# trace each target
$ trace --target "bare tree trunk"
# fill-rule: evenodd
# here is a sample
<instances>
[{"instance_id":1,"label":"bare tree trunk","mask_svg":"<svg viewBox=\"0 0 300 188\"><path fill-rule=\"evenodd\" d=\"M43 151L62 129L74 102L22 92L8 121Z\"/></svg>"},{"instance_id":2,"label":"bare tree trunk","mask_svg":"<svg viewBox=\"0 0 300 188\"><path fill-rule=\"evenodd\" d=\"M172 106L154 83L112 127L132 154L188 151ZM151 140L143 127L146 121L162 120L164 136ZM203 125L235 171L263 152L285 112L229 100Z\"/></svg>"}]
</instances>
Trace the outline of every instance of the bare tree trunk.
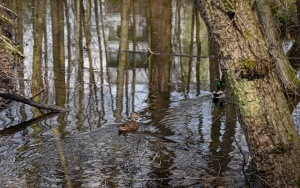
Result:
<instances>
[{"instance_id":1,"label":"bare tree trunk","mask_svg":"<svg viewBox=\"0 0 300 188\"><path fill-rule=\"evenodd\" d=\"M52 0L50 1L51 9L51 17L52 35L52 39L53 47L52 45L53 53L53 65L55 81L55 85L56 91L55 89L56 103L59 105L64 105L65 101L66 91L64 87L66 82L65 79L65 59L64 38L64 2L59 0Z\"/></svg>"},{"instance_id":2,"label":"bare tree trunk","mask_svg":"<svg viewBox=\"0 0 300 188\"><path fill-rule=\"evenodd\" d=\"M259 176L263 179L262 183L267 186L280 187L288 187L295 186L300 176L300 145L297 133L292 120L284 94L282 87L282 81L278 74L276 60L269 49L264 34L260 30L258 20L249 1L245 0L238 1L232 0L213 1L201 0L197 0L196 3L209 30L222 66L225 71L225 74L234 94L240 114L240 120L245 132L250 152ZM276 53L281 50L272 52Z\"/></svg>"},{"instance_id":3,"label":"bare tree trunk","mask_svg":"<svg viewBox=\"0 0 300 188\"><path fill-rule=\"evenodd\" d=\"M59 68L64 68L65 55L64 44L64 3L63 1L55 0L51 0L50 2L51 8L52 28L53 46L53 55L55 56L54 59L59 60L61 63L61 67Z\"/></svg>"},{"instance_id":4,"label":"bare tree trunk","mask_svg":"<svg viewBox=\"0 0 300 188\"><path fill-rule=\"evenodd\" d=\"M43 88L42 75L41 68L42 70L42 56L43 38L45 30L46 19L46 1L44 0L40 0L42 1L34 1L33 7L34 6L33 12L34 21L33 26L34 30L33 37L34 41L33 52L32 73L32 75L35 79L32 80L32 93L36 93L40 91L41 88Z\"/></svg>"},{"instance_id":5,"label":"bare tree trunk","mask_svg":"<svg viewBox=\"0 0 300 188\"><path fill-rule=\"evenodd\" d=\"M171 50L171 20L172 16L171 7L171 0L157 0L155 1L148 1L150 18L149 22L150 24L150 31L151 37L150 42L151 50L155 53L165 53L170 54ZM150 88L151 92L168 93L170 88L169 86L170 78L170 56L152 55L151 57L150 84Z\"/></svg>"},{"instance_id":6,"label":"bare tree trunk","mask_svg":"<svg viewBox=\"0 0 300 188\"><path fill-rule=\"evenodd\" d=\"M119 55L118 69L117 78L117 96L115 117L118 119L115 121L120 121L122 116L121 117L121 113L123 108L123 96L125 72L127 61L127 53L121 52ZM122 0L121 22L120 43L119 51L128 51L128 39L129 19L129 13L131 2L131 0Z\"/></svg>"}]
</instances>

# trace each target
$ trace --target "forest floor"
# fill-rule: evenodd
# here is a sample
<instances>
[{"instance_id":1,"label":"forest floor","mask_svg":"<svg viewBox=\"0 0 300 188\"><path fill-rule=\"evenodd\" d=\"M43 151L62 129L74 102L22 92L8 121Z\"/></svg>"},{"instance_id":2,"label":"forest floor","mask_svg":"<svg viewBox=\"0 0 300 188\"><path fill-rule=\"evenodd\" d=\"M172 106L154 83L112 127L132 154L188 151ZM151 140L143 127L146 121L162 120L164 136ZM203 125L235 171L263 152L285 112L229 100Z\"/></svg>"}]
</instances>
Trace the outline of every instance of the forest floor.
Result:
<instances>
[{"instance_id":1,"label":"forest floor","mask_svg":"<svg viewBox=\"0 0 300 188\"><path fill-rule=\"evenodd\" d=\"M2 50L0 50L0 92L4 92L8 93L13 91L14 88L13 81L12 69L15 62L14 58L9 55L9 54ZM9 100L4 99L0 97L0 110L2 109L8 104Z\"/></svg>"}]
</instances>

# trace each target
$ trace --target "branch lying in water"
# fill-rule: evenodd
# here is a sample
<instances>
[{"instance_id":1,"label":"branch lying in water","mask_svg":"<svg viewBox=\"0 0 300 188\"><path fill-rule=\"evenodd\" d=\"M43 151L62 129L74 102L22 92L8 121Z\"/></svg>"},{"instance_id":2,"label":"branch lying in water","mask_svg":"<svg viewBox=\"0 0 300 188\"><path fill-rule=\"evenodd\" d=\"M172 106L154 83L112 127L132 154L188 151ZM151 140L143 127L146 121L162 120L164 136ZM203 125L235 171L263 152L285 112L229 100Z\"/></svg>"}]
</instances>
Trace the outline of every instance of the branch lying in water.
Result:
<instances>
[{"instance_id":1,"label":"branch lying in water","mask_svg":"<svg viewBox=\"0 0 300 188\"><path fill-rule=\"evenodd\" d=\"M43 109L48 110L55 112L64 112L69 111L69 109L62 107L61 107L54 105L47 105L42 103L36 102L32 100L22 96L18 94L6 93L4 93L0 92L0 97L2 97L11 100L24 103L35 107Z\"/></svg>"},{"instance_id":2,"label":"branch lying in water","mask_svg":"<svg viewBox=\"0 0 300 188\"><path fill-rule=\"evenodd\" d=\"M32 125L40 122L44 120L46 120L55 116L59 114L58 112L49 112L51 113L44 114L42 115L27 121L21 123L13 126L7 127L9 128L5 128L2 130L0 130L0 136L8 136L14 134L23 130Z\"/></svg>"}]
</instances>

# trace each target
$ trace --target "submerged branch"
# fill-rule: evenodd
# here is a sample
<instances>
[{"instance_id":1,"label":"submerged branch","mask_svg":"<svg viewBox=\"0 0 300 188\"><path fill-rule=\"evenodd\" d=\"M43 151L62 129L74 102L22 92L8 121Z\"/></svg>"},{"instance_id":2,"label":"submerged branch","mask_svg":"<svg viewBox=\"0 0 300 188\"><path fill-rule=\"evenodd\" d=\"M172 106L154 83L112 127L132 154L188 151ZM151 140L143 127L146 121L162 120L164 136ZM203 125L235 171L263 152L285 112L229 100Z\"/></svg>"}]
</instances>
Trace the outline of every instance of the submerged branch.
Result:
<instances>
[{"instance_id":1,"label":"submerged branch","mask_svg":"<svg viewBox=\"0 0 300 188\"><path fill-rule=\"evenodd\" d=\"M27 121L21 123L13 126L7 127L9 128L5 128L2 130L0 130L0 135L2 136L6 136L14 134L23 130L32 125L44 120L46 120L55 116L59 114L58 112L49 112L51 113L44 114L40 116Z\"/></svg>"},{"instance_id":2,"label":"submerged branch","mask_svg":"<svg viewBox=\"0 0 300 188\"><path fill-rule=\"evenodd\" d=\"M35 107L56 112L64 112L69 111L69 109L62 107L61 107L54 105L47 105L42 103L36 102L32 100L17 94L8 93L4 93L0 92L0 97L2 97L11 100L24 103Z\"/></svg>"}]
</instances>

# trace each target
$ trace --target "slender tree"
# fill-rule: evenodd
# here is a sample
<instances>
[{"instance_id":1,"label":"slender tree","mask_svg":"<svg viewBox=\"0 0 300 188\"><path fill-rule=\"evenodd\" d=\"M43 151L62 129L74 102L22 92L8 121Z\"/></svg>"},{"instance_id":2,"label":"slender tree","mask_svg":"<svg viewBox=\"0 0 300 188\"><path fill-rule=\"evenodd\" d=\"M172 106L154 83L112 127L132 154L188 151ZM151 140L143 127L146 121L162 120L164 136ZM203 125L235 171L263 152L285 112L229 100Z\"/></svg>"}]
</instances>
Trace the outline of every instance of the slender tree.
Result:
<instances>
[{"instance_id":1,"label":"slender tree","mask_svg":"<svg viewBox=\"0 0 300 188\"><path fill-rule=\"evenodd\" d=\"M125 52L119 54L118 70L117 77L117 96L115 117L117 118L117 121L120 121L122 109L123 109L123 96L125 72L127 61L127 53L123 53ZM122 0L121 21L120 43L120 48L119 46L120 51L127 51L128 49L128 38L129 18L129 9L130 11L131 0Z\"/></svg>"},{"instance_id":2,"label":"slender tree","mask_svg":"<svg viewBox=\"0 0 300 188\"><path fill-rule=\"evenodd\" d=\"M66 95L66 90L61 86L65 86L65 58L64 37L64 2L62 1L56 0L52 0L50 1L51 11L51 15L52 37L52 41L53 47L52 45L53 55L53 63L54 75L56 79L55 81L55 85L56 91L55 90L56 99L56 103L60 105L64 105L65 101L65 97L61 97Z\"/></svg>"},{"instance_id":3,"label":"slender tree","mask_svg":"<svg viewBox=\"0 0 300 188\"><path fill-rule=\"evenodd\" d=\"M36 8L31 10L33 10L33 16L34 20L33 25L34 30L33 31L33 37L34 41L33 52L32 72L32 76L37 79L33 79L32 84L32 93L35 94L39 92L43 86L42 77L42 71L41 73L42 67L42 58L43 38L45 30L46 18L46 1L44 0L40 0L42 1L34 1L32 6ZM38 101L40 100L40 97L36 97L35 100Z\"/></svg>"}]
</instances>

